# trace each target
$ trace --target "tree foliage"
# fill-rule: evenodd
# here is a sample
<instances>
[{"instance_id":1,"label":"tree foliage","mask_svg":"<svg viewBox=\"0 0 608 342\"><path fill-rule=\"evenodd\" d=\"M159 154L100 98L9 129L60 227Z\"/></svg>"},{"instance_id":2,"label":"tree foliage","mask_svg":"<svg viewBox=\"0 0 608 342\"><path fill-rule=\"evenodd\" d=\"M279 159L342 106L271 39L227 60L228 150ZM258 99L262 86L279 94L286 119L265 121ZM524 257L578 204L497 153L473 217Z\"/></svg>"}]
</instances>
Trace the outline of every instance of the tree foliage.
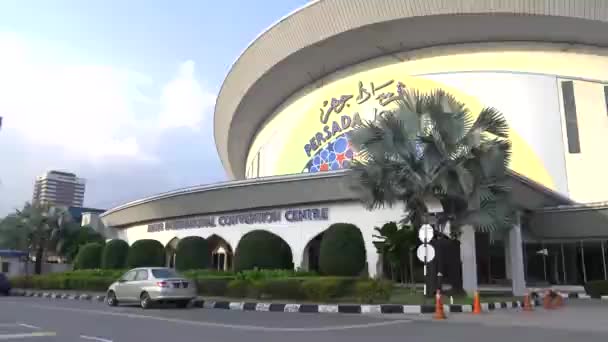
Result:
<instances>
[{"instance_id":1,"label":"tree foliage","mask_svg":"<svg viewBox=\"0 0 608 342\"><path fill-rule=\"evenodd\" d=\"M165 265L165 251L163 246L159 241L148 239L142 239L144 240L139 240L133 243L129 249L127 260L127 265L129 268L146 267L161 267Z\"/></svg>"},{"instance_id":2,"label":"tree foliage","mask_svg":"<svg viewBox=\"0 0 608 342\"><path fill-rule=\"evenodd\" d=\"M71 222L66 225L63 239L58 245L58 251L61 255L65 256L68 261L73 261L78 253L80 248L86 244L94 242L104 245L105 241L104 237L89 226L82 226L75 222Z\"/></svg>"},{"instance_id":3,"label":"tree foliage","mask_svg":"<svg viewBox=\"0 0 608 342\"><path fill-rule=\"evenodd\" d=\"M176 269L181 271L185 270L204 269L209 267L210 255L207 240L201 237L195 236L190 236L179 241L176 252Z\"/></svg>"},{"instance_id":4,"label":"tree foliage","mask_svg":"<svg viewBox=\"0 0 608 342\"><path fill-rule=\"evenodd\" d=\"M29 233L27 229L22 229L17 214L10 214L0 221L0 249L6 249L26 251L29 249Z\"/></svg>"},{"instance_id":5,"label":"tree foliage","mask_svg":"<svg viewBox=\"0 0 608 342\"><path fill-rule=\"evenodd\" d=\"M342 223L334 223L324 233L321 242L319 256L319 264L321 273L325 275L342 276L357 276L364 270L366 261L366 252L362 234L358 227L352 224Z\"/></svg>"},{"instance_id":6,"label":"tree foliage","mask_svg":"<svg viewBox=\"0 0 608 342\"><path fill-rule=\"evenodd\" d=\"M18 229L23 231L14 234L21 238L25 237L25 241L27 241L27 249L30 253L35 255L36 262L35 267L35 271L38 275L41 271L42 263L46 252L60 253L62 243L65 239L66 231L66 227L72 220L67 210L44 203L33 202L35 203L26 203L22 210L17 210L11 219L14 225L11 225L12 229Z\"/></svg>"},{"instance_id":7,"label":"tree foliage","mask_svg":"<svg viewBox=\"0 0 608 342\"><path fill-rule=\"evenodd\" d=\"M373 228L377 234L373 236L376 240L373 243L378 253L383 256L385 262L390 264L392 275L402 273L405 281L409 272L409 279L413 282L412 252L417 242L416 230L409 225L402 225L400 228L396 222L389 222L380 227Z\"/></svg>"},{"instance_id":8,"label":"tree foliage","mask_svg":"<svg viewBox=\"0 0 608 342\"><path fill-rule=\"evenodd\" d=\"M117 239L113 239L106 243L102 252L101 265L102 269L122 269L126 267L127 263L127 258L129 250L129 246L127 242L123 240Z\"/></svg>"},{"instance_id":9,"label":"tree foliage","mask_svg":"<svg viewBox=\"0 0 608 342\"><path fill-rule=\"evenodd\" d=\"M280 237L267 231L261 230L255 230L244 235L239 242L236 249L234 264L235 271L239 271L257 268L260 269L293 269L293 262L291 249L287 243Z\"/></svg>"}]
</instances>

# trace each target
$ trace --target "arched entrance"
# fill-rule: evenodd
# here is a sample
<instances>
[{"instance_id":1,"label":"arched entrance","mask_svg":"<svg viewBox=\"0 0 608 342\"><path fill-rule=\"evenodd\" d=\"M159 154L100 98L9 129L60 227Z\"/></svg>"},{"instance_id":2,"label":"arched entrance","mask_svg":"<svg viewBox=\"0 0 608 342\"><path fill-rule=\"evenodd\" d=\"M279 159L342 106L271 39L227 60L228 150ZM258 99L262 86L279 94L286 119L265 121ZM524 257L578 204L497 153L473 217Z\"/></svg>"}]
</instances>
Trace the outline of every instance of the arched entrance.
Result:
<instances>
[{"instance_id":1,"label":"arched entrance","mask_svg":"<svg viewBox=\"0 0 608 342\"><path fill-rule=\"evenodd\" d=\"M207 239L210 253L211 253L211 268L220 271L227 271L232 269L233 252L231 247L228 242L219 236L214 234Z\"/></svg>"},{"instance_id":2,"label":"arched entrance","mask_svg":"<svg viewBox=\"0 0 608 342\"><path fill-rule=\"evenodd\" d=\"M177 246L180 240L176 237L169 241L165 247L166 259L166 267L175 268L175 265Z\"/></svg>"},{"instance_id":3,"label":"arched entrance","mask_svg":"<svg viewBox=\"0 0 608 342\"><path fill-rule=\"evenodd\" d=\"M309 241L304 249L304 253L301 266L305 270L319 272L319 263L320 249L321 243L324 233L322 232Z\"/></svg>"}]
</instances>

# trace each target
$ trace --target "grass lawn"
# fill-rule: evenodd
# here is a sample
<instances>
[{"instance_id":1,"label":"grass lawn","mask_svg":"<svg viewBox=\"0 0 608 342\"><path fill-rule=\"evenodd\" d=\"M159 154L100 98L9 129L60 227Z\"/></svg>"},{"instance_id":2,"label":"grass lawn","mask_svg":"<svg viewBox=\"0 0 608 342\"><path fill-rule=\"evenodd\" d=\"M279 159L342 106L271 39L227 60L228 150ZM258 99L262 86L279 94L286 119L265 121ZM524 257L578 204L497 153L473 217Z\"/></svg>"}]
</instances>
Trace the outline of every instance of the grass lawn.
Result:
<instances>
[{"instance_id":1,"label":"grass lawn","mask_svg":"<svg viewBox=\"0 0 608 342\"><path fill-rule=\"evenodd\" d=\"M416 291L406 288L395 288L388 303L393 304L415 305L426 304L434 304L435 300L434 298L428 298L424 297L421 291ZM488 296L480 295L480 302L500 302L520 300L522 299L518 297L506 296ZM466 296L457 296L453 298L454 300L454 304L473 304L473 298ZM450 296L443 296L443 304L450 304Z\"/></svg>"}]
</instances>

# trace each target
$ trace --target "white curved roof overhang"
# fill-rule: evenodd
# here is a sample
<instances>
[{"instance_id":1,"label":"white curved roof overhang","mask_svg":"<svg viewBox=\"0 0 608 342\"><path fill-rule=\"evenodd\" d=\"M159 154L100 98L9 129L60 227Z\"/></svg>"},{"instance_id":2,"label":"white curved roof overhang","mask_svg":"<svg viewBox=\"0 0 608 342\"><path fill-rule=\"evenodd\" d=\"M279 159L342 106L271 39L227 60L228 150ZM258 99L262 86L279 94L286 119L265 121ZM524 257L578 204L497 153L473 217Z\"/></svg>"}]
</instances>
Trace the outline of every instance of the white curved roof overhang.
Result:
<instances>
[{"instance_id":1,"label":"white curved roof overhang","mask_svg":"<svg viewBox=\"0 0 608 342\"><path fill-rule=\"evenodd\" d=\"M281 103L298 90L326 75L350 65L395 52L445 45L485 42L508 42L515 41L568 43L608 47L608 0L412 0L320 0L306 5L271 27L252 42L233 65L223 84L216 102L214 118L214 136L220 159L231 178L244 179L247 153L252 140L264 122Z\"/></svg>"},{"instance_id":2,"label":"white curved roof overhang","mask_svg":"<svg viewBox=\"0 0 608 342\"><path fill-rule=\"evenodd\" d=\"M173 218L178 218L234 212L303 205L308 206L321 203L358 201L358 196L351 187L348 169L327 172L268 177L227 182L180 189L152 196L118 206L107 211L100 216L107 227L126 227ZM570 200L537 184L521 175L511 172L509 184L520 209L535 210L545 207L572 204Z\"/></svg>"}]
</instances>

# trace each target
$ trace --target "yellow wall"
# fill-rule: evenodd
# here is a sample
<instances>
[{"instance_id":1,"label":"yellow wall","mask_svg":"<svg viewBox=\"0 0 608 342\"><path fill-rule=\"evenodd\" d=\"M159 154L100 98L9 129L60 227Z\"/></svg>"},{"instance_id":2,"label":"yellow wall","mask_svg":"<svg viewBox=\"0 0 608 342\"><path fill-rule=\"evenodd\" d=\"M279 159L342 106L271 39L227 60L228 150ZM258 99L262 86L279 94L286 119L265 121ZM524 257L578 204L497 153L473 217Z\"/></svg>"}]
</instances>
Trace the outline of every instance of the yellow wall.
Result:
<instances>
[{"instance_id":1,"label":"yellow wall","mask_svg":"<svg viewBox=\"0 0 608 342\"><path fill-rule=\"evenodd\" d=\"M565 156L560 153L568 180L563 186L556 186L556 179L562 179L553 171L548 171L543 162L547 157L536 152L553 145L564 150L565 137L560 141L531 142L521 137L518 131L511 129L514 151L511 168L552 189L567 189L574 200L584 201L608 200L608 190L589 184L592 178L608 173L608 164L598 158L601 146L608 146L608 122L601 83L608 81L608 51L594 48L535 44L516 45L510 44L480 44L476 45L464 45L422 50L399 54L404 61L400 62L393 56L380 58L339 71L303 89L286 101L270 118L254 139L247 161L247 177L253 177L301 172L308 158L302 147L318 132L323 132L324 125L319 120L320 109L324 101L347 94L357 97L359 80L369 87L370 82L380 83L390 80L400 81L411 87L428 90L439 87L448 90L469 106L475 112L489 104L454 87L430 80L428 75L456 73L458 77L466 78L467 73L478 72L504 72L521 73L523 82L526 74L544 74L555 78L555 101L561 101L557 78L581 78L598 81L594 83L576 81L575 86L582 154L570 155L565 147ZM373 108L381 108L377 101L358 105L351 100L342 113L352 117L355 112L359 112L362 119L373 119ZM552 113L537 109L537 114L548 120L561 120L563 126L563 115L557 107ZM512 128L526 124L527 117L518 116L512 109L508 118ZM512 106L526 106L529 102L547 100L519 97L512 100ZM502 89L500 83L496 83L496 97L509 97L508 88ZM544 134L542 123L537 125L538 134Z\"/></svg>"}]
</instances>

